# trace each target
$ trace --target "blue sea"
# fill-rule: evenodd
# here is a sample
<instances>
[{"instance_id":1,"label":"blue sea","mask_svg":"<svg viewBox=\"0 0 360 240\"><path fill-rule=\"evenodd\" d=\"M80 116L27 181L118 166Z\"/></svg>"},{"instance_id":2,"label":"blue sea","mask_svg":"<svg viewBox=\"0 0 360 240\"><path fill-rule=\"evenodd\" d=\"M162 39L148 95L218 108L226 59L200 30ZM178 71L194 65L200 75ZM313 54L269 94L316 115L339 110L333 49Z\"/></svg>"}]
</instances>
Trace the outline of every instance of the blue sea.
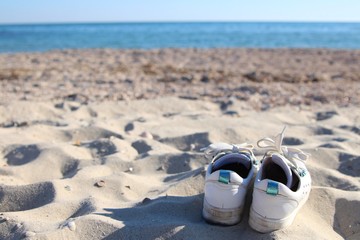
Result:
<instances>
[{"instance_id":1,"label":"blue sea","mask_svg":"<svg viewBox=\"0 0 360 240\"><path fill-rule=\"evenodd\" d=\"M311 23L261 22L213 22L177 23L99 23L77 24L47 24L25 25L0 25L0 52L46 51L55 49L84 48L111 48L134 49L169 48L231 48L235 47L248 48L324 48L347 49L360 49L360 23Z\"/></svg>"}]
</instances>

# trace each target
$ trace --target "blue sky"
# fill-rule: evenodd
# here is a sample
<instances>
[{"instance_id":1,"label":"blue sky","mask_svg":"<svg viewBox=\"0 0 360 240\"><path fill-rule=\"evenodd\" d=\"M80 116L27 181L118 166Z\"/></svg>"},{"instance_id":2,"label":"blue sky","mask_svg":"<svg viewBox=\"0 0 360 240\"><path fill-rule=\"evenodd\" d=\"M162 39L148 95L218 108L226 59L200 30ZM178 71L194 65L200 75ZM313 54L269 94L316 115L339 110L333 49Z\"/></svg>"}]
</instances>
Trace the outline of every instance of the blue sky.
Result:
<instances>
[{"instance_id":1,"label":"blue sky","mask_svg":"<svg viewBox=\"0 0 360 240\"><path fill-rule=\"evenodd\" d=\"M341 21L360 22L360 0L61 0L57 1L51 0L0 0L0 23L45 23L78 22L117 22L150 21Z\"/></svg>"}]
</instances>

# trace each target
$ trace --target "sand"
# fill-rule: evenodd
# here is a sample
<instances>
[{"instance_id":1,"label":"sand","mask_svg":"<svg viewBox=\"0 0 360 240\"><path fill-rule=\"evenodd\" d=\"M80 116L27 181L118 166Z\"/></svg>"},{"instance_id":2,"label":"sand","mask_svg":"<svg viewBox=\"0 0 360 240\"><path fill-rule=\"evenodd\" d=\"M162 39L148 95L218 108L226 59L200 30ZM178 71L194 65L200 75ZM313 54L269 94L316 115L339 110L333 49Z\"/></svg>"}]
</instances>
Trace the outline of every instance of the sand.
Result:
<instances>
[{"instance_id":1,"label":"sand","mask_svg":"<svg viewBox=\"0 0 360 240\"><path fill-rule=\"evenodd\" d=\"M15 100L28 100L35 101L76 99L81 102L110 100L111 101L141 99L152 99L161 96L176 96L189 99L201 99L211 101L227 101L230 97L246 101L251 109L264 110L278 106L293 105L291 106L305 105L320 106L324 104L334 104L339 106L360 105L360 67L360 50L347 51L343 50L308 49L170 49L148 50L121 50L100 49L96 50L69 50L38 53L0 54L0 104Z\"/></svg>"},{"instance_id":2,"label":"sand","mask_svg":"<svg viewBox=\"0 0 360 240\"><path fill-rule=\"evenodd\" d=\"M158 81L153 82L134 67L111 89L111 84L94 83L92 75L88 75L90 81L65 79L66 73L59 70L69 69L70 75L76 70L70 63L88 55L101 57L101 53L133 55L141 53L140 61L154 61L150 56L156 55L154 66L162 66L158 57L161 50L144 51L76 50L72 51L1 55L2 67L0 119L0 239L239 239L360 239L360 114L357 95L353 97L351 93L359 90L359 81L352 63L334 62L347 78L313 81L297 80L291 83L269 79L264 82L254 82L248 79L227 79L221 86L236 84L232 88L251 87L255 92L245 91L247 99L227 89L220 88L211 76L209 82L196 81L185 84L179 79L161 88ZM284 144L295 146L311 154L307 164L313 182L310 197L290 227L267 234L260 234L251 229L248 223L248 214L251 201L251 192L247 199L243 220L237 226L225 227L207 224L201 217L205 170L208 163L199 149L217 141L232 143L255 143L260 138L274 135L281 131L284 125L288 126ZM301 50L307 53L300 57L316 63L293 68L292 73L304 71L303 77L317 64L324 75L330 76L340 70L334 67L321 69L323 56L336 57L335 51L315 50ZM10 69L24 69L34 56L41 62L55 56L68 56L67 60L59 60L52 75L47 75L51 66L44 64L45 71L35 67L27 67L33 72L22 75L9 75ZM252 59L268 58L279 53L278 58L284 64L292 61L290 50L240 50L234 51L255 53ZM205 55L217 53L220 57L230 55L229 50L214 50L200 56L203 60L192 68L206 69ZM178 52L190 59L197 50L164 50L170 56L177 56ZM138 88L121 90L122 81L131 77ZM263 64L274 76L283 70L269 67L272 63L263 60ZM300 102L289 102L290 92L297 88L303 90L294 95ZM218 96L198 94L206 88L216 89ZM318 101L314 86L323 86L318 91L324 94L324 101ZM360 52L345 52L338 53L340 60ZM114 99L101 95L103 91L116 93ZM260 94L262 90L280 93L271 99L271 94ZM229 65L230 71L246 71ZM210 60L210 66L216 66L220 61ZM255 150L256 157L261 160L262 152ZM152 79L158 79L163 73L155 73ZM314 96L304 97L305 92L313 92ZM98 92L98 96L91 95L89 91ZM104 69L112 64L104 62ZM264 107L268 99L274 100ZM62 81L64 89L58 88ZM136 97L136 91L143 95ZM226 96L226 90L233 93ZM198 73L192 69L194 76Z\"/></svg>"}]
</instances>

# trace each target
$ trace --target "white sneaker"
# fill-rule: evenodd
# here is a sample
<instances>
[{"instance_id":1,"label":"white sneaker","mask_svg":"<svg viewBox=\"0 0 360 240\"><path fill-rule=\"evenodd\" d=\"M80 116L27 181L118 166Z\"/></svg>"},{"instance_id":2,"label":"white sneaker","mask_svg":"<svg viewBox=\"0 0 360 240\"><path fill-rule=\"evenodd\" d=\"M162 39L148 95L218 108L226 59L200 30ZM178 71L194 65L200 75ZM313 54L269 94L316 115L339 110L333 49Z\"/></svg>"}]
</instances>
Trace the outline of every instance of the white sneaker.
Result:
<instances>
[{"instance_id":1,"label":"white sneaker","mask_svg":"<svg viewBox=\"0 0 360 240\"><path fill-rule=\"evenodd\" d=\"M245 201L245 197L252 178L253 178L257 163L252 150L253 146L245 144L239 145L232 145L224 143L217 143L205 148L205 157L212 161L208 167L205 179L204 201L203 208L203 216L206 221L212 223L224 225L233 225L241 221L241 218Z\"/></svg>"},{"instance_id":2,"label":"white sneaker","mask_svg":"<svg viewBox=\"0 0 360 240\"><path fill-rule=\"evenodd\" d=\"M258 141L258 146L268 150L263 159L262 164L255 178L253 196L250 212L249 224L256 231L264 233L284 228L291 225L297 213L307 200L311 189L311 177L304 163L308 159L309 155L296 148L281 146L285 129L273 139L269 138L265 138Z\"/></svg>"}]
</instances>

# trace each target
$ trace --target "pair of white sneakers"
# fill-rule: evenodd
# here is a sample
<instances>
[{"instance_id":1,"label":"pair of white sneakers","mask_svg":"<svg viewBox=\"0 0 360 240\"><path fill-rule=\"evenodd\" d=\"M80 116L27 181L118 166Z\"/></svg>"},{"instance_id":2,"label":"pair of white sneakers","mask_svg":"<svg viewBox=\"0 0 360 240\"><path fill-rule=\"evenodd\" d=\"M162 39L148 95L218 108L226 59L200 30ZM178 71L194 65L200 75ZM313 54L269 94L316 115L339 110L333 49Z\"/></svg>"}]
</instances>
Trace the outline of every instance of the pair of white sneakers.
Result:
<instances>
[{"instance_id":1,"label":"pair of white sneakers","mask_svg":"<svg viewBox=\"0 0 360 240\"><path fill-rule=\"evenodd\" d=\"M206 158L212 160L206 172L204 193L203 216L207 222L224 225L234 225L241 221L246 195L252 184L252 179L256 175L253 185L253 193L252 202L250 210L249 223L254 230L264 233L273 231L284 228L291 225L297 213L307 200L311 189L311 177L304 163L308 159L309 155L296 148L281 146L285 129L274 138L266 138L259 140L257 144L259 148L264 148L266 151L261 163L257 161L253 153L253 146L248 144L234 145L223 143L212 144L203 150Z\"/></svg>"}]
</instances>

